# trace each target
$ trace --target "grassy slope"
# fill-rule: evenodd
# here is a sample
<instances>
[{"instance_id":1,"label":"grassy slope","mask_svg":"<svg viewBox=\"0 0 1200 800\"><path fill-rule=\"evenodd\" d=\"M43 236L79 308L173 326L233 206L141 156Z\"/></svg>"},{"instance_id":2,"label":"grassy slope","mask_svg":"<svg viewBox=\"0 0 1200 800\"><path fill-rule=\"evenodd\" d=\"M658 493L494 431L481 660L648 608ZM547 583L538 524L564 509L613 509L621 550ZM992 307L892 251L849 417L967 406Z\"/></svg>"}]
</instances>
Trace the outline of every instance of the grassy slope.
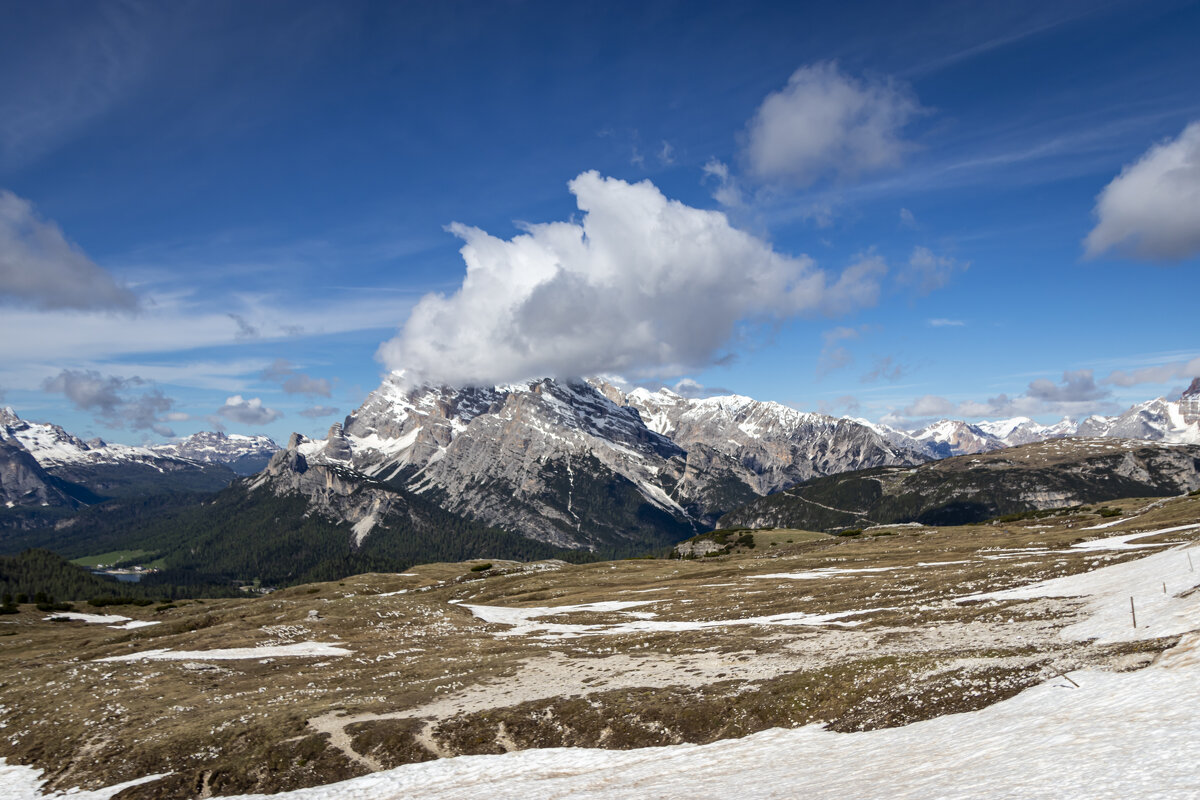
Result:
<instances>
[{"instance_id":1,"label":"grassy slope","mask_svg":"<svg viewBox=\"0 0 1200 800\"><path fill-rule=\"evenodd\" d=\"M399 575L372 574L280 591L265 597L191 603L167 610L123 609L121 613L161 623L127 632L76 623L50 624L28 611L9 619L0 653L0 722L12 733L0 740L0 756L47 769L55 787L102 785L160 772L171 776L122 795L131 798L195 797L203 785L215 793L266 792L322 783L367 772L361 758L386 767L451 754L569 745L621 748L723 739L769 728L821 722L841 731L885 727L985 706L1059 671L1087 665L1129 670L1144 665L1172 642L1165 639L1109 646L1067 641L1060 633L1080 609L1072 600L962 604L953 599L1135 558L1140 552L1089 553L1069 546L1082 540L1193 522L1200 518L1200 497L1116 503L1127 522L1105 530L1088 529L1110 518L1079 510L1038 520L957 528L900 529L851 539L786 532L766 533L753 551L697 561L637 560L574 566L495 564L491 570L472 572L472 564L426 564ZM510 607L556 606L614 600L639 601L663 624L869 609L852 628L750 625L543 639L479 621L464 603ZM95 662L97 658L162 648L201 650L309 640L336 641L354 656L208 662ZM544 622L621 627L636 619L619 610L547 616ZM353 759L323 730L344 731L358 758ZM804 581L769 576L808 571ZM1180 552L1178 579L1190 574Z\"/></svg>"}]
</instances>

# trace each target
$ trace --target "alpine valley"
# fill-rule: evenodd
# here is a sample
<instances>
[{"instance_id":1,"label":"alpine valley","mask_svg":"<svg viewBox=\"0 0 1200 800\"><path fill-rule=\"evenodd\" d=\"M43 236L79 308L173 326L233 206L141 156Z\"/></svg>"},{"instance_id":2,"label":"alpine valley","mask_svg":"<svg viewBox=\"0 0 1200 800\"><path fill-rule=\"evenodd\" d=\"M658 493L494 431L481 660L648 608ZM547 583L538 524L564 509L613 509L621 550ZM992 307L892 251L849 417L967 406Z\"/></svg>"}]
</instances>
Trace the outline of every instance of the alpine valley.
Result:
<instances>
[{"instance_id":1,"label":"alpine valley","mask_svg":"<svg viewBox=\"0 0 1200 800\"><path fill-rule=\"evenodd\" d=\"M317 441L294 434L282 450L267 438L204 432L170 444L141 447L82 440L54 424L23 421L11 408L0 411L0 553L40 546L74 559L110 552L132 553L127 564L150 563L216 580L281 585L439 559L564 557L574 561L654 552L721 525L776 524L830 530L887 522L968 522L992 516L1127 496L1161 496L1194 488L1200 441L1200 379L1175 402L1159 397L1115 416L1044 426L1024 417L976 424L944 419L908 432L858 419L836 418L736 395L691 399L665 389L623 389L608 380L539 380L480 389L411 384L400 373L389 375L359 408ZM1029 445L1059 440L1052 459L1030 457ZM889 491L910 499L888 502Z\"/></svg>"}]
</instances>

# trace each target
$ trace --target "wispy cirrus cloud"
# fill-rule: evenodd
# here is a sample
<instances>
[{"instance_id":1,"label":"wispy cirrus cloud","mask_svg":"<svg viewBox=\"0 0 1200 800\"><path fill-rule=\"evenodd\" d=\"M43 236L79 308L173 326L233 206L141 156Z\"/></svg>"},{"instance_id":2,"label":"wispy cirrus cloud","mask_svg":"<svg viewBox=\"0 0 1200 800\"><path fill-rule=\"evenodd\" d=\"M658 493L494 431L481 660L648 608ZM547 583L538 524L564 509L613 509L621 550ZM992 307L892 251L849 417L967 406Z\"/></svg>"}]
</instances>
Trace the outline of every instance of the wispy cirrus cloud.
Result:
<instances>
[{"instance_id":1,"label":"wispy cirrus cloud","mask_svg":"<svg viewBox=\"0 0 1200 800\"><path fill-rule=\"evenodd\" d=\"M26 42L11 42L0 55L0 73L21 75L21 80L9 83L0 95L0 167L27 164L61 145L135 89L146 74L148 55L155 37L146 35L148 25L154 25L152 10L128 4L105 4L81 7L72 10L72 24L58 27L50 41L42 41L36 50ZM7 21L17 31L25 10L33 11L37 3L23 10L18 5L5 10Z\"/></svg>"}]
</instances>

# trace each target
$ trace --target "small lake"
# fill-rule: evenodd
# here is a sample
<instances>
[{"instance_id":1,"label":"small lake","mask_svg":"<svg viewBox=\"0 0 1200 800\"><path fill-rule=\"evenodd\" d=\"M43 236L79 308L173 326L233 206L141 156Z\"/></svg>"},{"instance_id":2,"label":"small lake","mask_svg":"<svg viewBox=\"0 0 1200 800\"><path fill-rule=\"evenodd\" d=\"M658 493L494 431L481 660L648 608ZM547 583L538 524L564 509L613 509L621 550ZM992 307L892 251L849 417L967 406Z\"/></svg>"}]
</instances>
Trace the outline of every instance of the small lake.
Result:
<instances>
[{"instance_id":1,"label":"small lake","mask_svg":"<svg viewBox=\"0 0 1200 800\"><path fill-rule=\"evenodd\" d=\"M117 579L119 582L139 583L143 573L114 572L100 571L93 571L93 574Z\"/></svg>"}]
</instances>

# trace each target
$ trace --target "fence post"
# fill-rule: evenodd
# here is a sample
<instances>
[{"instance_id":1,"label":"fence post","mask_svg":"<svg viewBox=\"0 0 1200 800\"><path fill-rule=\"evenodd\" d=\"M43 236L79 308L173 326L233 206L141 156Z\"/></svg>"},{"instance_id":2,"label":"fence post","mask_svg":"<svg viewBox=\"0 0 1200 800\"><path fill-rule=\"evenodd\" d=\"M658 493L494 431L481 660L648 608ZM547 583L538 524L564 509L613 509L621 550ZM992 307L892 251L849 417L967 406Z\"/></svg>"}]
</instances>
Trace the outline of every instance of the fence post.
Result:
<instances>
[{"instance_id":1,"label":"fence post","mask_svg":"<svg viewBox=\"0 0 1200 800\"><path fill-rule=\"evenodd\" d=\"M1130 602L1131 612L1133 627L1136 628L1136 613L1134 605L1134 599L1131 595Z\"/></svg>"}]
</instances>

